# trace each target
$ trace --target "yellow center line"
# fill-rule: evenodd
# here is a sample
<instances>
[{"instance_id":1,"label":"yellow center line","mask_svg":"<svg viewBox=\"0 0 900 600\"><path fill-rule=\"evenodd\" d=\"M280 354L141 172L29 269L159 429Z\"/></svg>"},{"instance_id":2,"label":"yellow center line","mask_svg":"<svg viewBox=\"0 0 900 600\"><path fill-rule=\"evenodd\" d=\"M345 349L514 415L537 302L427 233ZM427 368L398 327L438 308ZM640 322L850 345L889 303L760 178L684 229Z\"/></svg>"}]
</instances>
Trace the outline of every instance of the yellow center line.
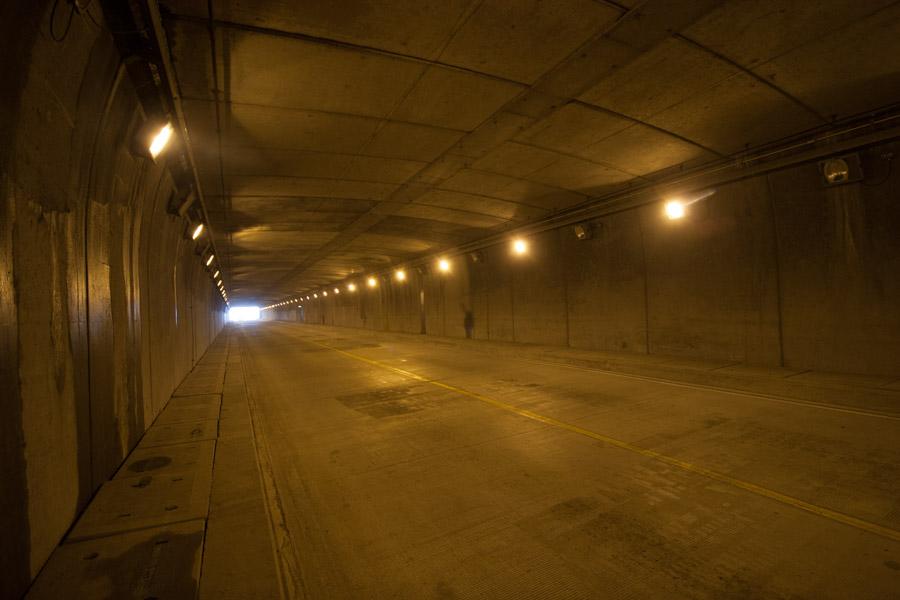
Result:
<instances>
[{"instance_id":1,"label":"yellow center line","mask_svg":"<svg viewBox=\"0 0 900 600\"><path fill-rule=\"evenodd\" d=\"M514 414L596 440L617 448L629 451L681 469L749 492L876 535L900 542L900 531L886 527L811 503L713 470L619 440L596 432L509 404L487 396L422 376L388 364L311 340L304 341L336 352L353 359L426 383L472 398Z\"/></svg>"}]
</instances>

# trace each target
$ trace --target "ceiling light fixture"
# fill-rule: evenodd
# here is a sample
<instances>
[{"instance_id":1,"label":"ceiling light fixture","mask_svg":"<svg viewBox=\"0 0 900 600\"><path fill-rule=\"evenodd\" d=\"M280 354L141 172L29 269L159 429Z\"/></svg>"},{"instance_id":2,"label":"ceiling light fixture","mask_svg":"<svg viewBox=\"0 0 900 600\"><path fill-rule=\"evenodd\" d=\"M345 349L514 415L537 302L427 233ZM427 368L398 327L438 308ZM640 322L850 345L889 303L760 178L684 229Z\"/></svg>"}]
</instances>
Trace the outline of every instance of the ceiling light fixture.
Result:
<instances>
[{"instance_id":1,"label":"ceiling light fixture","mask_svg":"<svg viewBox=\"0 0 900 600\"><path fill-rule=\"evenodd\" d=\"M438 270L444 273L448 273L450 270L450 264L448 260L446 259L440 259L438 262Z\"/></svg>"},{"instance_id":2,"label":"ceiling light fixture","mask_svg":"<svg viewBox=\"0 0 900 600\"><path fill-rule=\"evenodd\" d=\"M367 285L371 288L373 288L377 286L377 279L373 276L369 276L367 280Z\"/></svg>"},{"instance_id":3,"label":"ceiling light fixture","mask_svg":"<svg viewBox=\"0 0 900 600\"><path fill-rule=\"evenodd\" d=\"M153 138L149 146L149 150L151 157L155 160L162 152L168 144L174 131L172 126L170 123L166 123L156 134Z\"/></svg>"},{"instance_id":4,"label":"ceiling light fixture","mask_svg":"<svg viewBox=\"0 0 900 600\"><path fill-rule=\"evenodd\" d=\"M204 229L204 225L203 223L199 223L196 227L192 233L192 239L195 240L201 235Z\"/></svg>"},{"instance_id":5,"label":"ceiling light fixture","mask_svg":"<svg viewBox=\"0 0 900 600\"><path fill-rule=\"evenodd\" d=\"M580 223L573 226L573 229L576 239L581 240L590 240L593 236L593 226L589 223Z\"/></svg>"},{"instance_id":6,"label":"ceiling light fixture","mask_svg":"<svg viewBox=\"0 0 900 600\"><path fill-rule=\"evenodd\" d=\"M395 277L398 281L402 282L406 280L406 273L403 269L399 269L395 271Z\"/></svg>"},{"instance_id":7,"label":"ceiling light fixture","mask_svg":"<svg viewBox=\"0 0 900 600\"><path fill-rule=\"evenodd\" d=\"M215 255L214 254L210 254L205 264L208 266L212 263L215 257Z\"/></svg>"},{"instance_id":8,"label":"ceiling light fixture","mask_svg":"<svg viewBox=\"0 0 900 600\"><path fill-rule=\"evenodd\" d=\"M665 203L664 210L667 217L671 220L679 219L685 216L686 212L686 208L684 202L680 200L671 200Z\"/></svg>"}]
</instances>

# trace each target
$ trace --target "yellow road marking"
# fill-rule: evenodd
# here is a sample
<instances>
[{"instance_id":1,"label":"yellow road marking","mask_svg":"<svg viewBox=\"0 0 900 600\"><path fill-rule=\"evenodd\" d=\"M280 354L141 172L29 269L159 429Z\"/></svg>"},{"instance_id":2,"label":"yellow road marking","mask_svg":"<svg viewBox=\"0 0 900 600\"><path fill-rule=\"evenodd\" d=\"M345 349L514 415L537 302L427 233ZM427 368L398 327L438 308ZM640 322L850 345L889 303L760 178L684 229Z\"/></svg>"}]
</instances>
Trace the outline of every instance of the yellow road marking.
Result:
<instances>
[{"instance_id":1,"label":"yellow road marking","mask_svg":"<svg viewBox=\"0 0 900 600\"><path fill-rule=\"evenodd\" d=\"M426 383L475 399L511 413L596 440L612 446L638 454L681 469L749 492L867 532L900 542L900 531L886 527L807 502L803 500L672 457L613 438L525 409L520 408L484 395L424 377L415 373L389 365L385 363L314 341L304 340L312 344L332 350L353 359Z\"/></svg>"}]
</instances>

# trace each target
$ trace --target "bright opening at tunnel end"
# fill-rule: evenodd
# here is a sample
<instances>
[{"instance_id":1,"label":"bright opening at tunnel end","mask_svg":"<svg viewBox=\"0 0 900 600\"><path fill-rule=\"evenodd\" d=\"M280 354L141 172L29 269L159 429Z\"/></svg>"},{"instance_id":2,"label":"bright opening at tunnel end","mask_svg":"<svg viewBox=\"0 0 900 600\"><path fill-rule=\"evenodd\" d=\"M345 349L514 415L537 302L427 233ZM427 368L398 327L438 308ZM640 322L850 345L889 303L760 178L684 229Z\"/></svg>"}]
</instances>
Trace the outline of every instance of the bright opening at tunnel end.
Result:
<instances>
[{"instance_id":1,"label":"bright opening at tunnel end","mask_svg":"<svg viewBox=\"0 0 900 600\"><path fill-rule=\"evenodd\" d=\"M228 321L233 322L258 321L260 317L260 306L236 306L229 309L228 314Z\"/></svg>"}]
</instances>

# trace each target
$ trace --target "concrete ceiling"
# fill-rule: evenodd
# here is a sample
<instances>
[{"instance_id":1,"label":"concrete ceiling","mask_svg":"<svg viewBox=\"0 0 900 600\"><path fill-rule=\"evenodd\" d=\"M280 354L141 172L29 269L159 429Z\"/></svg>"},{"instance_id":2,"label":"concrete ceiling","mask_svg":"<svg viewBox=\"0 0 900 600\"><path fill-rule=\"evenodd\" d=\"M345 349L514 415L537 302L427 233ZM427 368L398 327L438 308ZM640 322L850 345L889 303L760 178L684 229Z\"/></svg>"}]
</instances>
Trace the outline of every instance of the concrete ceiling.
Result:
<instances>
[{"instance_id":1,"label":"concrete ceiling","mask_svg":"<svg viewBox=\"0 0 900 600\"><path fill-rule=\"evenodd\" d=\"M900 97L900 3L878 0L619 1L555 0L161 0L165 26L225 278L232 300L267 302L496 233L684 167L699 165L892 103Z\"/></svg>"}]
</instances>

